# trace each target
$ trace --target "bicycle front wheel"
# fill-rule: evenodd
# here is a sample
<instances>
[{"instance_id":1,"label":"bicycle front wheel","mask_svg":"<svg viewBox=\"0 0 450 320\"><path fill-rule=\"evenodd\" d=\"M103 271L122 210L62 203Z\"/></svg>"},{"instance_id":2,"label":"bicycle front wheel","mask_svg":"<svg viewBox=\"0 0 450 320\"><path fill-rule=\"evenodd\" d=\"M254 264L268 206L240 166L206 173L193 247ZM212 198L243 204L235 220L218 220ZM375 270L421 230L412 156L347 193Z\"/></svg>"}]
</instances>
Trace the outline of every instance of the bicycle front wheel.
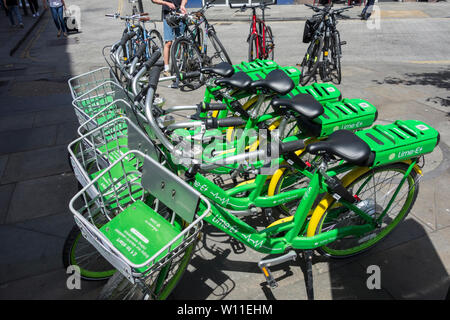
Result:
<instances>
[{"instance_id":1,"label":"bicycle front wheel","mask_svg":"<svg viewBox=\"0 0 450 320\"><path fill-rule=\"evenodd\" d=\"M104 280L109 278L117 271L83 236L79 228L75 225L70 232L64 244L63 251L63 266L66 268L74 264L80 268L80 275L83 280Z\"/></svg>"},{"instance_id":2,"label":"bicycle front wheel","mask_svg":"<svg viewBox=\"0 0 450 320\"><path fill-rule=\"evenodd\" d=\"M161 34L155 29L153 29L149 31L150 46L149 50L150 54L151 54L158 49L160 49L162 53L164 47L164 43Z\"/></svg>"},{"instance_id":3,"label":"bicycle front wheel","mask_svg":"<svg viewBox=\"0 0 450 320\"><path fill-rule=\"evenodd\" d=\"M171 57L175 75L180 78L181 81L186 84L188 83L195 84L195 82L200 82L197 84L201 85L203 83L203 79L201 77L198 79L182 79L182 73L186 73L200 70L203 64L202 58L198 50L194 46L187 38L183 37L176 39L172 46L171 51Z\"/></svg>"},{"instance_id":4,"label":"bicycle front wheel","mask_svg":"<svg viewBox=\"0 0 450 320\"><path fill-rule=\"evenodd\" d=\"M341 64L340 60L341 54L340 41L340 37L338 32L336 32L332 37L331 44L331 48L330 48L332 68L331 67L330 74L331 80L336 84L340 84L341 82Z\"/></svg>"},{"instance_id":5,"label":"bicycle front wheel","mask_svg":"<svg viewBox=\"0 0 450 320\"><path fill-rule=\"evenodd\" d=\"M404 163L395 163L372 169L357 177L346 186L351 193L358 196L361 200L357 206L374 219L379 217L392 200L389 209L380 222L380 225L369 232L358 237L350 236L339 239L319 249L322 254L336 258L346 258L363 252L371 248L391 233L394 229L407 215L411 209L417 197L419 187L417 178L417 174L414 169L405 177L407 178L396 195L396 191L400 183L405 176L409 166ZM351 225L360 225L368 223L354 212L333 201L324 213L318 224L315 234L322 233L331 230Z\"/></svg>"},{"instance_id":6,"label":"bicycle front wheel","mask_svg":"<svg viewBox=\"0 0 450 320\"><path fill-rule=\"evenodd\" d=\"M306 85L315 74L319 64L320 60L320 56L323 46L323 38L314 38L308 48L304 58L301 64L301 68L300 83L302 85Z\"/></svg>"},{"instance_id":7,"label":"bicycle front wheel","mask_svg":"<svg viewBox=\"0 0 450 320\"><path fill-rule=\"evenodd\" d=\"M175 288L185 271L194 253L197 241L194 241L185 251L184 253L175 258L167 265L153 275L146 279L144 282L132 284L119 272L110 278L100 293L98 299L105 300L165 300Z\"/></svg>"},{"instance_id":8,"label":"bicycle front wheel","mask_svg":"<svg viewBox=\"0 0 450 320\"><path fill-rule=\"evenodd\" d=\"M248 52L248 61L251 62L258 58L259 51L258 44L258 37L256 34L252 34L249 39L248 41L249 45Z\"/></svg>"}]
</instances>

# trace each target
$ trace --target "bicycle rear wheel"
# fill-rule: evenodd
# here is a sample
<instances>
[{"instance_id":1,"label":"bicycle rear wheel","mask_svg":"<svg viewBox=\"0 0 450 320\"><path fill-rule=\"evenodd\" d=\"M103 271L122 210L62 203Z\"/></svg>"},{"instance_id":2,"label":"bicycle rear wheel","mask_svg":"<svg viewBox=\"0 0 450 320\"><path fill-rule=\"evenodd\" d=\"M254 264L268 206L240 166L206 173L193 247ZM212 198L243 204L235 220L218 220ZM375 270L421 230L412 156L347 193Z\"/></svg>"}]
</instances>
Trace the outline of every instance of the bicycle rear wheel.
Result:
<instances>
[{"instance_id":1,"label":"bicycle rear wheel","mask_svg":"<svg viewBox=\"0 0 450 320\"><path fill-rule=\"evenodd\" d=\"M320 60L320 55L322 50L323 44L323 38L316 38L311 41L301 65L300 85L306 85L315 74Z\"/></svg>"},{"instance_id":2,"label":"bicycle rear wheel","mask_svg":"<svg viewBox=\"0 0 450 320\"><path fill-rule=\"evenodd\" d=\"M405 182L401 187L391 206L378 227L359 237L350 236L339 239L319 249L322 254L335 258L344 258L359 254L371 248L391 233L396 226L407 216L413 206L418 194L419 188L416 171L412 170L406 178ZM346 187L353 194L357 195L361 200L357 205L368 215L375 217L381 214L391 199L401 180L405 175L409 165L402 163L395 163L372 169L361 175L353 179ZM349 225L361 225L367 223L360 216L344 207L335 201L332 201L324 213L317 226L315 234L317 234Z\"/></svg>"},{"instance_id":3,"label":"bicycle rear wheel","mask_svg":"<svg viewBox=\"0 0 450 320\"><path fill-rule=\"evenodd\" d=\"M268 59L273 60L274 58L274 50L275 46L273 36L272 31L270 26L267 26L265 30L265 39L266 43L265 44L265 59Z\"/></svg>"},{"instance_id":4,"label":"bicycle rear wheel","mask_svg":"<svg viewBox=\"0 0 450 320\"><path fill-rule=\"evenodd\" d=\"M214 65L221 62L227 62L231 65L231 60L226 50L218 38L215 32L210 31L208 34L210 41L213 46L215 51L212 56L210 56L211 62L210 60L211 65Z\"/></svg>"}]
</instances>

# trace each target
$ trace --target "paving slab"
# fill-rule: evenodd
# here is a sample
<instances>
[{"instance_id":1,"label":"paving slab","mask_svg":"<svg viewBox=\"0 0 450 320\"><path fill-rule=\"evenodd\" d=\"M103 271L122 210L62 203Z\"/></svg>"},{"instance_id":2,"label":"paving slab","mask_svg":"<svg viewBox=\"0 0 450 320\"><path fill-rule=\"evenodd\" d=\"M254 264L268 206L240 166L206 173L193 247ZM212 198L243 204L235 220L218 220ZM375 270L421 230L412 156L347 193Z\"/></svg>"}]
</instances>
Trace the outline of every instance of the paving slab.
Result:
<instances>
[{"instance_id":1,"label":"paving slab","mask_svg":"<svg viewBox=\"0 0 450 320\"><path fill-rule=\"evenodd\" d=\"M4 299L11 300L15 299L40 300L54 300L55 295L59 297L60 300L95 300L99 294L105 282L103 281L82 281L80 290L76 289L70 290L67 287L67 278L69 275L62 269L58 269L40 274L35 276L26 278L0 285L0 299ZM33 286L29 286L31 282Z\"/></svg>"},{"instance_id":2,"label":"paving slab","mask_svg":"<svg viewBox=\"0 0 450 320\"><path fill-rule=\"evenodd\" d=\"M10 202L15 186L15 184L7 184L5 185L0 185L0 224L4 224L6 222L7 214Z\"/></svg>"},{"instance_id":3,"label":"paving slab","mask_svg":"<svg viewBox=\"0 0 450 320\"><path fill-rule=\"evenodd\" d=\"M35 275L53 270L62 268L62 261L61 254L64 242L64 238L57 237L42 233L28 230L7 225L2 225L0 228L0 238L3 244L2 251L2 258L0 262L0 284L14 280Z\"/></svg>"},{"instance_id":4,"label":"paving slab","mask_svg":"<svg viewBox=\"0 0 450 320\"><path fill-rule=\"evenodd\" d=\"M2 178L2 183L7 183L14 182L41 177L49 176L71 171L70 165L68 161L67 145L60 145L48 148L41 148L36 150L11 154L4 174ZM54 134L56 140L56 126L52 126L52 134Z\"/></svg>"},{"instance_id":5,"label":"paving slab","mask_svg":"<svg viewBox=\"0 0 450 320\"><path fill-rule=\"evenodd\" d=\"M51 176L25 181L17 183L10 205L7 218L7 223L14 223L44 216L52 215L67 211L69 201L76 192L78 187L72 173Z\"/></svg>"},{"instance_id":6,"label":"paving slab","mask_svg":"<svg viewBox=\"0 0 450 320\"><path fill-rule=\"evenodd\" d=\"M13 224L15 227L37 232L61 238L65 240L75 223L73 216L68 208L64 212L52 215L31 219Z\"/></svg>"},{"instance_id":7,"label":"paving slab","mask_svg":"<svg viewBox=\"0 0 450 320\"><path fill-rule=\"evenodd\" d=\"M49 147L55 144L57 127L55 126L48 126L46 127L36 128L17 130L9 131L0 133L0 155L15 153L30 150L42 148Z\"/></svg>"},{"instance_id":8,"label":"paving slab","mask_svg":"<svg viewBox=\"0 0 450 320\"><path fill-rule=\"evenodd\" d=\"M447 200L449 195L441 191L447 189L449 178L450 180L450 168L446 172L441 174L440 179L427 180L423 181L420 186L420 192L418 196L417 202L412 211L413 216L417 217L419 220L433 230L438 230L450 226L450 205Z\"/></svg>"},{"instance_id":9,"label":"paving slab","mask_svg":"<svg viewBox=\"0 0 450 320\"><path fill-rule=\"evenodd\" d=\"M59 145L67 145L76 138L79 137L77 131L79 127L79 122L74 122L73 121L64 123L58 125L57 134L56 144Z\"/></svg>"},{"instance_id":10,"label":"paving slab","mask_svg":"<svg viewBox=\"0 0 450 320\"><path fill-rule=\"evenodd\" d=\"M57 108L48 109L48 110L36 112L34 121L33 126L38 127L46 126L64 123L69 122L78 122L74 112L72 105L68 105L66 106L61 106Z\"/></svg>"},{"instance_id":11,"label":"paving slab","mask_svg":"<svg viewBox=\"0 0 450 320\"><path fill-rule=\"evenodd\" d=\"M8 160L8 155L3 155L5 156L0 156L0 185L1 183L1 178L5 170Z\"/></svg>"},{"instance_id":12,"label":"paving slab","mask_svg":"<svg viewBox=\"0 0 450 320\"><path fill-rule=\"evenodd\" d=\"M3 132L24 129L28 129L32 128L34 119L34 114L32 113L27 113L25 114L21 114L9 116L1 117L0 120L0 132Z\"/></svg>"},{"instance_id":13,"label":"paving slab","mask_svg":"<svg viewBox=\"0 0 450 320\"><path fill-rule=\"evenodd\" d=\"M34 112L48 110L53 109L60 106L67 106L71 105L72 100L70 94L57 94L53 95L49 95L44 97L37 97L17 96L5 95L2 102L5 102L0 105L0 110L4 116L9 115L13 115L19 113L21 114L29 112Z\"/></svg>"}]
</instances>

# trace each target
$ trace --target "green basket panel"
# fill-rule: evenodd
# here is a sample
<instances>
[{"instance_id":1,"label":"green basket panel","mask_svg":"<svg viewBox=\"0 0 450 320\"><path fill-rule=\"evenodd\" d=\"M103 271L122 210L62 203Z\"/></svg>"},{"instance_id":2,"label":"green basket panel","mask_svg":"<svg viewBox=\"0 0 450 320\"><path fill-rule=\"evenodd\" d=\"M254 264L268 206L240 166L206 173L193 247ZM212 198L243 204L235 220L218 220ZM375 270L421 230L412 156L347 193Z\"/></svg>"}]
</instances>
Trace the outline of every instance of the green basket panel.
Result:
<instances>
[{"instance_id":1,"label":"green basket panel","mask_svg":"<svg viewBox=\"0 0 450 320\"><path fill-rule=\"evenodd\" d=\"M140 175L137 171L136 167L129 162L122 161L114 166L95 183L95 186L102 196L105 204L109 209L113 209L117 207L117 200L121 205L125 205L129 203L134 199L139 199L143 196L143 192ZM101 170L90 175L91 181L105 171Z\"/></svg>"},{"instance_id":2,"label":"green basket panel","mask_svg":"<svg viewBox=\"0 0 450 320\"><path fill-rule=\"evenodd\" d=\"M433 151L439 141L439 132L427 124L417 120L398 120L393 123L386 125L376 125L371 128L356 132L359 137L368 143L371 149L375 154L374 165L379 165L391 162L399 161L413 158Z\"/></svg>"},{"instance_id":3,"label":"green basket panel","mask_svg":"<svg viewBox=\"0 0 450 320\"><path fill-rule=\"evenodd\" d=\"M151 208L141 201L136 201L114 218L103 226L100 230L122 254L134 264L141 264L145 262L160 250L179 234L180 230L171 224ZM164 252L154 261L156 262L168 253ZM142 267L140 271L145 271L146 267Z\"/></svg>"},{"instance_id":4,"label":"green basket panel","mask_svg":"<svg viewBox=\"0 0 450 320\"><path fill-rule=\"evenodd\" d=\"M76 103L79 108L89 115L92 115L99 111L105 107L109 104L114 101L113 96L99 96L101 97L96 97L82 100L78 100Z\"/></svg>"}]
</instances>

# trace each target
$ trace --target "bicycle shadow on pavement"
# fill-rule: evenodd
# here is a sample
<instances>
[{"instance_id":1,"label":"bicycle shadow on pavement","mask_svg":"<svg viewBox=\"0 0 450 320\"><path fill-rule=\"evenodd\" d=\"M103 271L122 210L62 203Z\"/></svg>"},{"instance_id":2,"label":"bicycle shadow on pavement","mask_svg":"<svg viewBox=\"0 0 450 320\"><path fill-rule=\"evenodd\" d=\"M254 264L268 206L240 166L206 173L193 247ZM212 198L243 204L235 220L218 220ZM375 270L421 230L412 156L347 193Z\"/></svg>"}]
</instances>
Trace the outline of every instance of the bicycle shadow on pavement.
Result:
<instances>
[{"instance_id":1,"label":"bicycle shadow on pavement","mask_svg":"<svg viewBox=\"0 0 450 320\"><path fill-rule=\"evenodd\" d=\"M438 232L428 234L422 225L410 217L399 225L393 233L369 251L348 259L334 259L315 253L313 260L314 292L316 300L371 299L445 299L448 294L450 282L448 273L432 241L440 241ZM265 299L269 300L282 299L306 299L305 264L302 258L270 268L280 288L272 289L267 285L257 264L260 258L271 258L272 256L259 254L240 245L232 238L211 226L207 225L204 230L204 237L198 246L195 254L179 285L172 294L171 299ZM379 282L376 281L373 269L379 267Z\"/></svg>"},{"instance_id":2,"label":"bicycle shadow on pavement","mask_svg":"<svg viewBox=\"0 0 450 320\"><path fill-rule=\"evenodd\" d=\"M442 232L427 233L422 225L415 220L411 218L401 223L396 230L382 242L364 254L349 259L350 262L345 264L341 261L334 259L329 259L328 266L329 270L329 288L318 288L316 298L327 298L325 290L331 290L331 299L435 299L442 300L446 298L450 283L449 275L433 243L442 241Z\"/></svg>"}]
</instances>

